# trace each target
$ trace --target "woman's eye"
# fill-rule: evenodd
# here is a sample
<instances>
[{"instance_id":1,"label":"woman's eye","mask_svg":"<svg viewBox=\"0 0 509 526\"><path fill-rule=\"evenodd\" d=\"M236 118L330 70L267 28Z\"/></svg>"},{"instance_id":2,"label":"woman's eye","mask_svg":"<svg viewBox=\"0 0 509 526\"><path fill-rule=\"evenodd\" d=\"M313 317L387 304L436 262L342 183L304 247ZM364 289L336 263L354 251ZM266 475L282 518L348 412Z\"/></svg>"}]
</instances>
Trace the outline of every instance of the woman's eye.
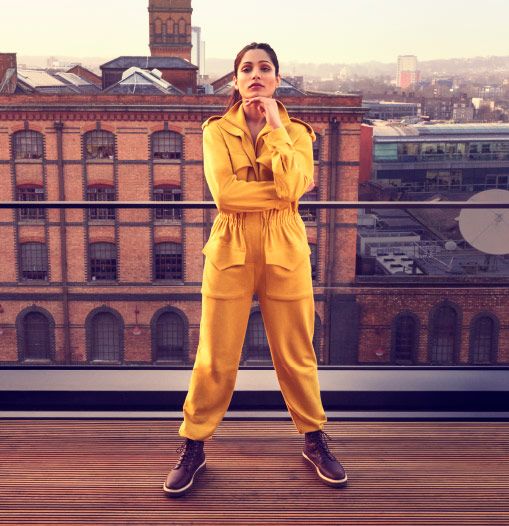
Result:
<instances>
[{"instance_id":1,"label":"woman's eye","mask_svg":"<svg viewBox=\"0 0 509 526\"><path fill-rule=\"evenodd\" d=\"M250 70L250 68L244 68L240 71L245 72L246 72ZM270 71L270 68L266 67L261 69L264 71Z\"/></svg>"}]
</instances>

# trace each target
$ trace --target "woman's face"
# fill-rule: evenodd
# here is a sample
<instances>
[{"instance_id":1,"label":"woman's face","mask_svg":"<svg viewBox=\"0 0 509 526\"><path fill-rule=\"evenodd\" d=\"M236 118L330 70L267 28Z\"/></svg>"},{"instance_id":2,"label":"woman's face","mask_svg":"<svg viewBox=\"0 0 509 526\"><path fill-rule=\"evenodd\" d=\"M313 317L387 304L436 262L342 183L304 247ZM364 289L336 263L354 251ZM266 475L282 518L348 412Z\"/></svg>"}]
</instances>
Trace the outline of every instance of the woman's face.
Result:
<instances>
[{"instance_id":1,"label":"woman's face","mask_svg":"<svg viewBox=\"0 0 509 526\"><path fill-rule=\"evenodd\" d=\"M234 75L234 87L239 90L240 95L243 99L258 96L272 97L275 90L279 85L281 80L281 74L275 75L275 67L266 51L262 49L251 49L246 52L242 58L237 72L237 76Z\"/></svg>"}]
</instances>

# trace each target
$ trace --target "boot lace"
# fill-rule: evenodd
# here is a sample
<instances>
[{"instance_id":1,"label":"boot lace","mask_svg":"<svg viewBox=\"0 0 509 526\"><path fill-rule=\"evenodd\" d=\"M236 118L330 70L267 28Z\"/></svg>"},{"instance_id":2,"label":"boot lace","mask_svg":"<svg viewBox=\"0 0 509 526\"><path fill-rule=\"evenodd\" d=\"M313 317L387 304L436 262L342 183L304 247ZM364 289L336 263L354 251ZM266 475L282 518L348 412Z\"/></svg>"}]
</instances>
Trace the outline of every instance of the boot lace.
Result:
<instances>
[{"instance_id":1,"label":"boot lace","mask_svg":"<svg viewBox=\"0 0 509 526\"><path fill-rule=\"evenodd\" d=\"M186 440L178 447L176 451L181 454L179 458L175 467L176 468L180 467L181 465L188 466L192 464L198 450L198 442L193 442Z\"/></svg>"},{"instance_id":2,"label":"boot lace","mask_svg":"<svg viewBox=\"0 0 509 526\"><path fill-rule=\"evenodd\" d=\"M333 453L330 450L327 443L327 440L331 441L333 439L324 431L320 429L316 436L315 442L318 448L321 453L326 455L329 459L335 461L337 460Z\"/></svg>"}]
</instances>

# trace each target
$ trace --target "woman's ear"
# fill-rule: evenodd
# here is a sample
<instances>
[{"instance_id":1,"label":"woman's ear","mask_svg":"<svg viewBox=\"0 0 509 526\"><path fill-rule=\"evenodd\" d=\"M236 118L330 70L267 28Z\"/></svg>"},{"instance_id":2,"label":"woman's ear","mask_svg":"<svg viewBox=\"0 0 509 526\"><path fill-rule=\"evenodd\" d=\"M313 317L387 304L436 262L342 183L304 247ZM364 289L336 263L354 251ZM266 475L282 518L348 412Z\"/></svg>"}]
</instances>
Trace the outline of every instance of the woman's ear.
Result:
<instances>
[{"instance_id":1,"label":"woman's ear","mask_svg":"<svg viewBox=\"0 0 509 526\"><path fill-rule=\"evenodd\" d=\"M237 90L238 90L237 81L237 79L235 75L233 75L234 89Z\"/></svg>"}]
</instances>

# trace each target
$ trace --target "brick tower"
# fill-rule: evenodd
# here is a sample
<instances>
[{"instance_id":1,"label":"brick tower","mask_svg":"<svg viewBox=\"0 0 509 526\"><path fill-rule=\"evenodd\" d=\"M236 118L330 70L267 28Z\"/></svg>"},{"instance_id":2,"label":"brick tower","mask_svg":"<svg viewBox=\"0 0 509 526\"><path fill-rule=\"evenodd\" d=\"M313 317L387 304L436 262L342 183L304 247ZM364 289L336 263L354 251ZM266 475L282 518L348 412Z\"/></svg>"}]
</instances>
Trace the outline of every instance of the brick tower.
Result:
<instances>
[{"instance_id":1,"label":"brick tower","mask_svg":"<svg viewBox=\"0 0 509 526\"><path fill-rule=\"evenodd\" d=\"M151 56L178 57L191 61L192 36L191 31L191 17L192 11L191 0L149 0L149 44Z\"/></svg>"}]
</instances>

